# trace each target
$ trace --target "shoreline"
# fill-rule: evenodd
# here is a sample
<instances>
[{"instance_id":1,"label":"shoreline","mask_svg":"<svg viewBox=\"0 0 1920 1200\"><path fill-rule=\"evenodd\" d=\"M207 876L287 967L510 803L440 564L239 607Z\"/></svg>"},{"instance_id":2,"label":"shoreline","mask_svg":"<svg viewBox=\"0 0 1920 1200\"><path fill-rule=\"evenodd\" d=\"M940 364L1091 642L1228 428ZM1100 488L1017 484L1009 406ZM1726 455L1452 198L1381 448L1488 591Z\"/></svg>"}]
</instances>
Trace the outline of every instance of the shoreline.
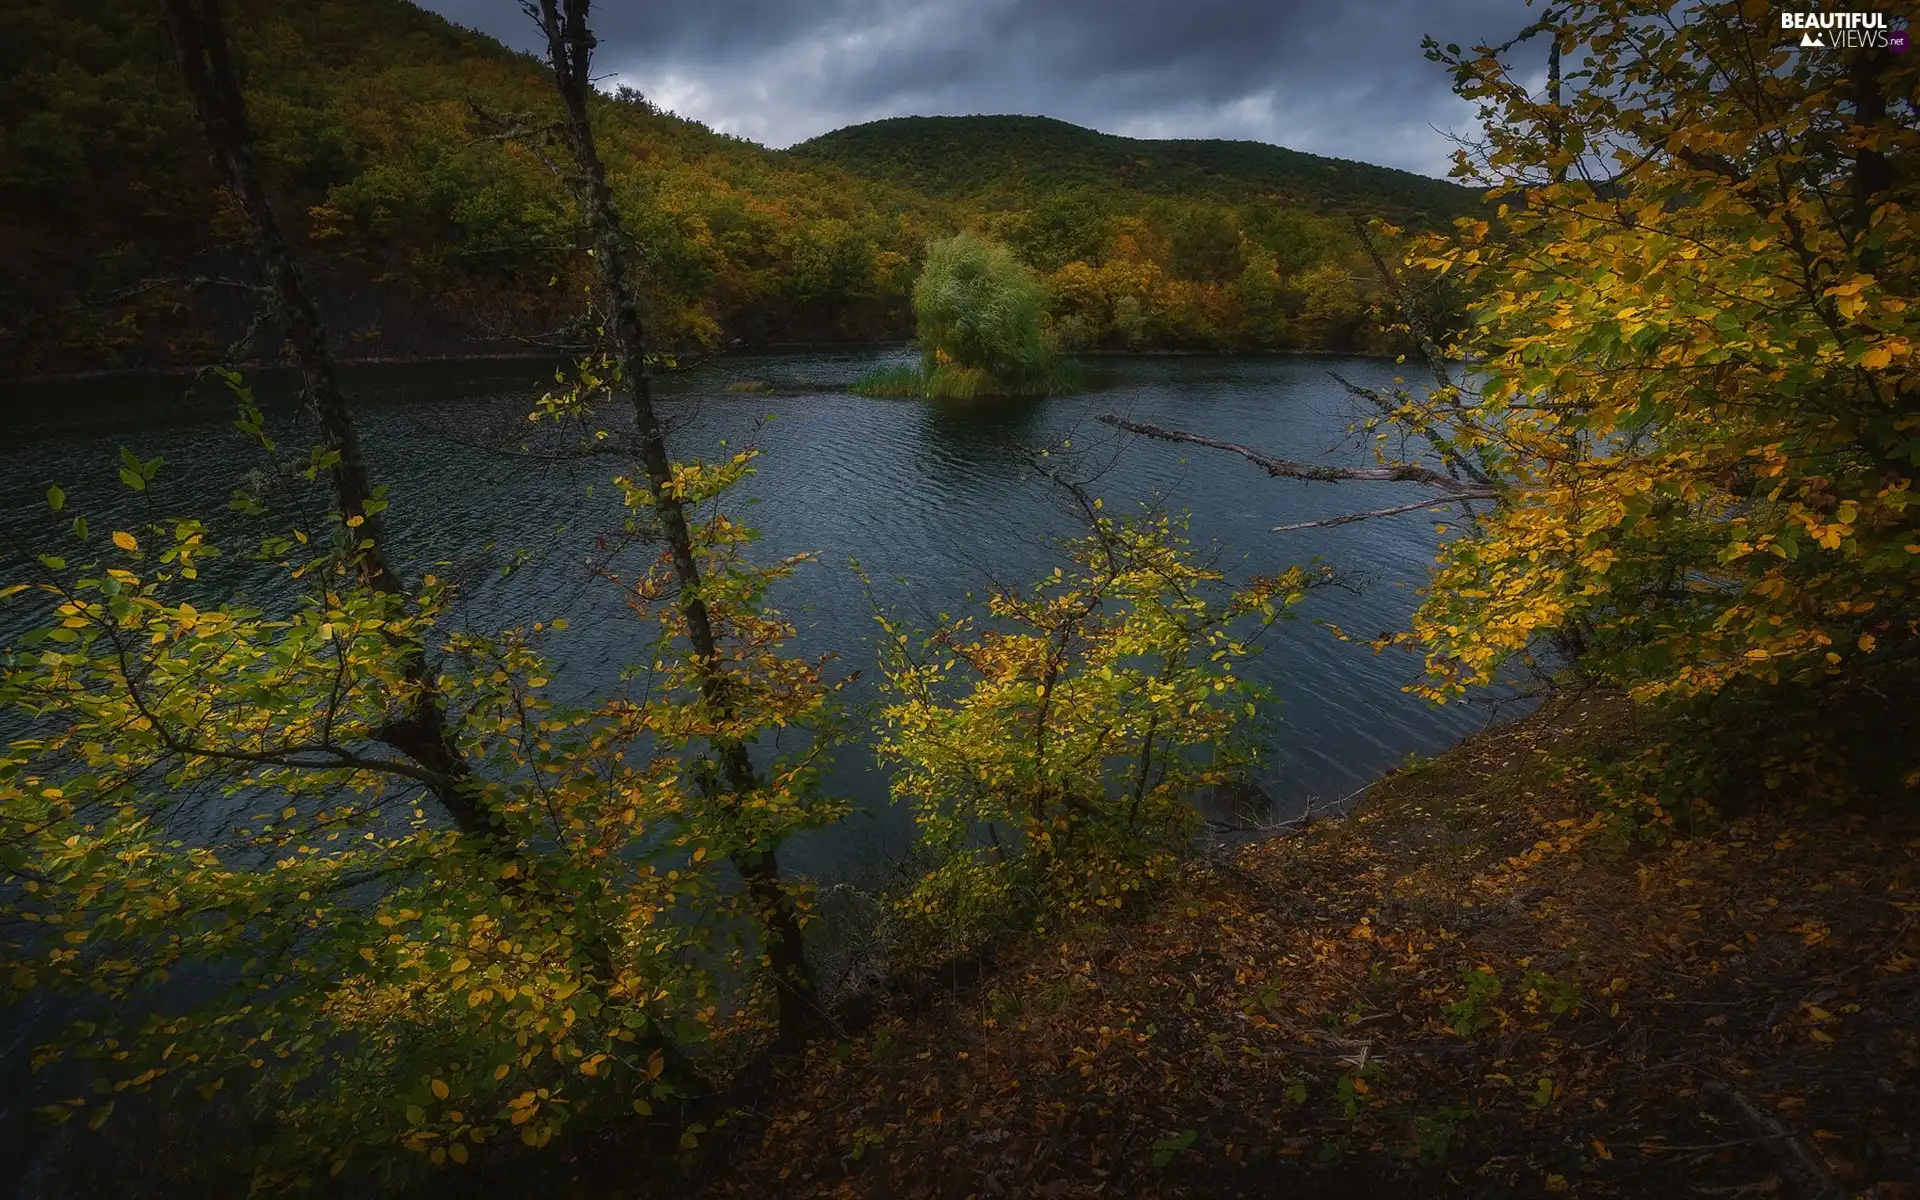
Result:
<instances>
[{"instance_id":1,"label":"shoreline","mask_svg":"<svg viewBox=\"0 0 1920 1200\"><path fill-rule=\"evenodd\" d=\"M170 379L190 378L218 364L207 363L196 366L154 366L94 369L90 370L0 377L0 388L12 386L32 386L105 380ZM441 355L336 357L335 364L342 367L397 365L453 364L473 362L493 362L538 361L556 356L543 352L495 352L458 355ZM295 367L290 363L258 361L233 365L235 370L246 372L293 371Z\"/></svg>"},{"instance_id":2,"label":"shoreline","mask_svg":"<svg viewBox=\"0 0 1920 1200\"><path fill-rule=\"evenodd\" d=\"M1062 353L1061 358L1076 359L1180 358L1352 358L1393 361L1397 355L1359 350L1281 349L1255 348L1235 350L1148 349L1136 350L1093 350ZM0 390L83 382L188 379L216 364L193 366L142 366L0 377ZM340 367L439 365L552 361L566 356L550 352L526 351L443 355L392 355L336 358ZM741 347L703 360L701 366L736 357L838 352L909 347L910 341L777 343ZM290 363L251 362L237 365L234 369L245 372L292 371Z\"/></svg>"},{"instance_id":3,"label":"shoreline","mask_svg":"<svg viewBox=\"0 0 1920 1200\"><path fill-rule=\"evenodd\" d=\"M1129 912L1073 914L1004 947L983 970L929 973L878 998L876 1010L811 1054L803 1083L756 1100L748 1117L701 1141L707 1194L723 1200L781 1194L877 1196L978 1192L1069 1197L1293 1194L1479 1198L1501 1180L1513 1195L1670 1196L1676 1178L1702 1193L1750 1192L1760 1164L1714 1150L1791 1140L1783 1154L1854 1180L1906 1179L1908 1158L1873 1157L1906 1133L1897 1102L1913 1095L1910 1007L1916 930L1891 897L1909 897L1916 821L1910 806L1890 803L1816 813L1763 803L1682 837L1642 838L1614 827L1590 785L1595 764L1621 761L1666 735L1661 716L1609 690L1563 693L1534 714L1469 736L1445 754L1387 774L1349 815L1190 862L1162 893Z\"/></svg>"}]
</instances>

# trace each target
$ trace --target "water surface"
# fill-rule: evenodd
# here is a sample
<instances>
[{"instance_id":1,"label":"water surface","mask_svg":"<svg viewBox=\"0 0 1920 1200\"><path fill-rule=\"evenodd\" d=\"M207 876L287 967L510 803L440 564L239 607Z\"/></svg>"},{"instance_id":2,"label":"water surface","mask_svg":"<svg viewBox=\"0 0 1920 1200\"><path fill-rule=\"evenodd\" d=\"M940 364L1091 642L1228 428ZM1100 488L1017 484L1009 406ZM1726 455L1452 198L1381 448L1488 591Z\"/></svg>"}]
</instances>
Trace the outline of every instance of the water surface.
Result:
<instances>
[{"instance_id":1,"label":"water surface","mask_svg":"<svg viewBox=\"0 0 1920 1200\"><path fill-rule=\"evenodd\" d=\"M856 398L845 387L862 372L904 350L727 359L665 381L676 455L688 458L752 446L762 451L743 515L763 529L766 554L818 554L775 598L800 628L799 651L838 654L835 670L866 673L848 694L855 705L871 702L873 608L848 561L857 558L876 582L879 601L909 616L959 611L994 580L1030 582L1062 561L1051 539L1074 530L1061 498L1010 445L1073 441L1081 474L1117 513L1147 502L1191 513L1193 533L1234 577L1322 559L1360 588L1316 593L1272 636L1251 675L1275 692L1279 738L1261 782L1285 812L1337 802L1410 754L1441 750L1490 718L1486 704L1435 707L1401 690L1418 673L1415 659L1337 639L1319 621L1367 638L1403 626L1439 540L1432 517L1420 514L1279 535L1271 527L1419 499L1409 485L1280 482L1231 454L1119 436L1092 418L1110 412L1247 444L1285 458L1361 463L1367 455L1347 434L1358 413L1329 370L1368 385L1391 381L1396 368L1386 361L1312 358L1137 358L1092 363L1090 394L1034 401L958 404ZM577 697L606 692L645 650L644 637L612 588L583 571L593 539L619 522L610 460L536 464L492 451L554 377L547 366L492 363L352 368L343 375L376 480L393 487L392 541L402 564L438 563L465 584L458 618L484 630L566 615L572 627L553 644L559 688ZM15 389L0 401L0 554L6 579L20 578L23 549L53 527L42 494L58 482L95 534L142 524L154 510L195 510L217 521L240 474L257 459L230 426L231 408L216 387L185 394L179 380L106 380ZM855 872L898 853L908 833L864 744L840 751L825 782L855 803L856 817L792 848L789 865L821 876ZM289 378L257 379L261 401L290 445L300 438ZM154 490L138 495L118 482L119 447L166 460ZM0 614L0 641L19 629L19 606ZM266 586L228 565L226 587Z\"/></svg>"}]
</instances>

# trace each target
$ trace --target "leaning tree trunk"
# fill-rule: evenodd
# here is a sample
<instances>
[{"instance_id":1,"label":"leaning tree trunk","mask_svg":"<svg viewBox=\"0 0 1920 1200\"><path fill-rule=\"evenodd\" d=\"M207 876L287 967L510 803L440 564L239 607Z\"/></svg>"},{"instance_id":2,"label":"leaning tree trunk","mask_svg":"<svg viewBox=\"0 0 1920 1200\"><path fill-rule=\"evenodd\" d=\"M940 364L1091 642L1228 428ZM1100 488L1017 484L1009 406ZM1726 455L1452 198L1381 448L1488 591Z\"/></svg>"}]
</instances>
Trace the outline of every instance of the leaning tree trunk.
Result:
<instances>
[{"instance_id":1,"label":"leaning tree trunk","mask_svg":"<svg viewBox=\"0 0 1920 1200\"><path fill-rule=\"evenodd\" d=\"M639 301L629 270L628 241L598 153L588 113L590 56L595 43L587 25L588 0L539 0L538 12L564 113L564 132L578 168L577 188L594 245L599 284L610 309L610 328L622 379L631 395L642 462L679 586L679 603L706 705L723 721L734 713L733 693L721 670L712 620L701 590L701 573L684 507L670 485L672 469L663 428L652 401ZM796 909L782 882L774 849L737 850L730 860L741 875L757 917L777 991L780 1044L790 1048L804 1042L815 1006L815 991ZM737 804L759 786L746 746L736 738L713 738L726 803Z\"/></svg>"},{"instance_id":2,"label":"leaning tree trunk","mask_svg":"<svg viewBox=\"0 0 1920 1200\"><path fill-rule=\"evenodd\" d=\"M180 72L216 161L248 221L273 314L283 331L301 374L303 398L334 461L329 474L342 515L361 542L354 566L364 585L397 596L402 586L388 555L382 518L372 496L357 432L341 394L323 326L269 201L255 158L249 120L221 20L218 0L159 0L175 48ZM478 802L471 786L471 769L455 744L422 646L415 642L404 647L406 673L414 694L405 716L388 724L378 736L433 774L431 789L462 832L481 837L498 850L510 852L516 841L500 814Z\"/></svg>"}]
</instances>

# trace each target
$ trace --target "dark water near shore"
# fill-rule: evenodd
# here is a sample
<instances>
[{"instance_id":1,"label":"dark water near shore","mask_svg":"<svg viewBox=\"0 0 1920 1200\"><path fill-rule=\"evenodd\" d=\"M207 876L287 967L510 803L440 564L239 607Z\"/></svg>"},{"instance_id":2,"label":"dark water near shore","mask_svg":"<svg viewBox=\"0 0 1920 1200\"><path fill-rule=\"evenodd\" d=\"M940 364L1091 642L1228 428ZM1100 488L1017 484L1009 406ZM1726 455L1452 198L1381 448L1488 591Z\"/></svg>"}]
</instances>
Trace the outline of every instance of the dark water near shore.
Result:
<instances>
[{"instance_id":1,"label":"dark water near shore","mask_svg":"<svg viewBox=\"0 0 1920 1200\"><path fill-rule=\"evenodd\" d=\"M1485 704L1437 708L1400 690L1418 671L1414 658L1338 641L1318 620L1366 637L1403 626L1438 540L1432 519L1421 514L1278 535L1270 527L1419 498L1405 485L1312 485L1276 480L1230 454L1121 436L1092 420L1107 411L1245 443L1284 457L1336 462L1365 459L1345 435L1357 412L1327 371L1372 384L1393 378L1394 365L1376 360L1142 358L1091 363L1091 393L1070 398L957 405L855 398L845 385L898 350L729 359L667 380L676 455L689 458L752 445L764 453L743 494L761 501L741 513L763 529L766 554L818 553L775 598L800 628L800 651L839 654L838 669L872 671L873 608L847 562L857 558L875 580L880 602L908 615L957 611L993 579L1027 583L1061 561L1047 539L1074 530L1057 494L1008 445L1071 439L1110 510L1123 513L1143 501L1191 512L1195 542L1213 542L1230 576L1321 558L1361 587L1316 593L1272 636L1253 675L1276 693L1279 739L1261 782L1282 814L1343 798L1413 752L1437 752L1490 719ZM588 579L582 565L592 536L615 526L618 510L610 460L539 465L502 458L472 444L513 425L552 377L544 368L516 362L349 368L344 385L359 416L374 478L393 486L392 537L401 563L447 562L466 583L459 619L484 629L566 615L572 627L553 645L561 688L580 697L608 689L645 644L611 586ZM7 579L18 578L21 549L50 526L42 494L56 481L102 541L102 532L145 521L149 504L219 520L248 455L220 390L149 378L20 387L0 398L0 554ZM855 818L792 849L790 865L809 874L841 875L897 853L908 833L863 745L841 751L826 782L856 803ZM167 460L150 498L127 490L117 479L119 447ZM290 379L258 379L261 402L294 442L297 428ZM18 630L19 611L0 613L0 641ZM856 704L872 699L865 680L850 693ZM728 391L746 380L771 390Z\"/></svg>"}]
</instances>

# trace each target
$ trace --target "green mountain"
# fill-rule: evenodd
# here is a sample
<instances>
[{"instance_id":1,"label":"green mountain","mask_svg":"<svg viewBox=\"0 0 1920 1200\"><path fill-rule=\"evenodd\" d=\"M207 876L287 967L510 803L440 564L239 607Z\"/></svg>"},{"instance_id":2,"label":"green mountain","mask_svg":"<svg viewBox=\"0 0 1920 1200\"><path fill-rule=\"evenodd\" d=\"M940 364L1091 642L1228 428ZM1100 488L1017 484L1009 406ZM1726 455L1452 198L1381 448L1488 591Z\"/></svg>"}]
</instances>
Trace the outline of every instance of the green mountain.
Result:
<instances>
[{"instance_id":1,"label":"green mountain","mask_svg":"<svg viewBox=\"0 0 1920 1200\"><path fill-rule=\"evenodd\" d=\"M789 153L802 160L836 165L853 173L953 199L1027 195L1079 188L1129 190L1151 195L1237 202L1268 200L1315 210L1389 215L1404 221L1462 215L1478 206L1478 193L1458 185L1393 168L1319 156L1259 142L1206 139L1143 140L1102 133L1051 118L1023 116L911 117L886 119L840 129L794 146Z\"/></svg>"}]
</instances>

